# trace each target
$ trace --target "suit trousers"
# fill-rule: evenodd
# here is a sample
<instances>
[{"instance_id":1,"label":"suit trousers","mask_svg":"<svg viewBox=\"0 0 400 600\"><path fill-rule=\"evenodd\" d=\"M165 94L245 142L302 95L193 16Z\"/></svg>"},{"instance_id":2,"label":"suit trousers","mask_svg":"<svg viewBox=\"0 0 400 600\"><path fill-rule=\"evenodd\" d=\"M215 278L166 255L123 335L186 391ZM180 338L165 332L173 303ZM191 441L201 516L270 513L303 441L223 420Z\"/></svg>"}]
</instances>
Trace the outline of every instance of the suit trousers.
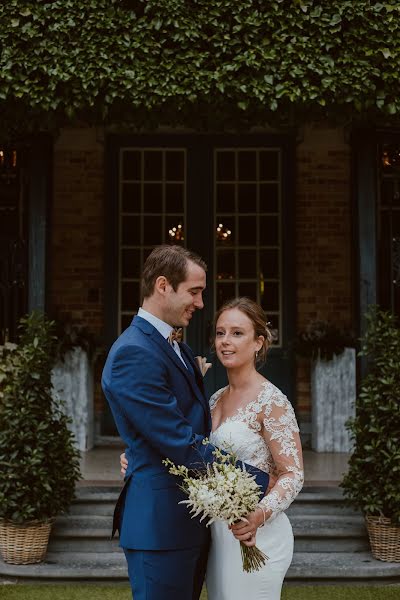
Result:
<instances>
[{"instance_id":1,"label":"suit trousers","mask_svg":"<svg viewBox=\"0 0 400 600\"><path fill-rule=\"evenodd\" d=\"M201 547L177 550L157 551L135 550L124 548L132 591L134 600L199 600L204 581L208 554L209 542Z\"/></svg>"}]
</instances>

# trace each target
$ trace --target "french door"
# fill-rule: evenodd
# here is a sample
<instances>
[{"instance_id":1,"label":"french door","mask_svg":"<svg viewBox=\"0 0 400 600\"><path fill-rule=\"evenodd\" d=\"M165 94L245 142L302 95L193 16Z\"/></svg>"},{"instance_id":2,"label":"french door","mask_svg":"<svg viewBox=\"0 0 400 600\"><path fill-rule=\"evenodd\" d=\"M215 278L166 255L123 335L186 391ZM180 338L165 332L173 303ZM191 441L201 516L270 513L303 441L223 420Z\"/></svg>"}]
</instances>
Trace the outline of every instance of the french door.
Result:
<instances>
[{"instance_id":1,"label":"french door","mask_svg":"<svg viewBox=\"0 0 400 600\"><path fill-rule=\"evenodd\" d=\"M294 331L293 208L293 142L287 137L253 135L231 136L163 136L110 136L107 149L108 178L106 223L108 237L106 319L108 336L110 344L130 322L140 304L140 275L144 260L155 245L162 243L181 244L199 253L208 264L207 285L204 310L196 313L186 333L186 339L196 353L206 355L214 363L206 378L206 387L209 394L226 383L225 375L212 350L213 315L225 300L238 295L251 297L261 304L274 331L275 341L264 370L265 375L285 391L293 402L293 363L288 344ZM104 421L104 433L109 433L112 426L109 413Z\"/></svg>"}]
</instances>

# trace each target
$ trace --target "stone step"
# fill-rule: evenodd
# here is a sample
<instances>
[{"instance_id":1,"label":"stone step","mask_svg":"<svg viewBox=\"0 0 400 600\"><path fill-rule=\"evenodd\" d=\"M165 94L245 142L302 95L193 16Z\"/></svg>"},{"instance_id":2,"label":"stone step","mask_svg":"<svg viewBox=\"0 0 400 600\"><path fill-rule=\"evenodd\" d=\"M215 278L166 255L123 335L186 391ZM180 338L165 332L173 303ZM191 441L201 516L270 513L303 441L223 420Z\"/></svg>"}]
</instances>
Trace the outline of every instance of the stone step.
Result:
<instances>
[{"instance_id":1,"label":"stone step","mask_svg":"<svg viewBox=\"0 0 400 600\"><path fill-rule=\"evenodd\" d=\"M287 512L288 516L301 515L305 514L354 515L358 513L354 509L346 505L341 489L333 487L317 488L304 487L298 496L289 508ZM76 497L71 506L70 513L73 515L94 514L98 515L111 516L113 512L116 501L118 497L121 486L99 486L95 487L81 487L77 489Z\"/></svg>"},{"instance_id":2,"label":"stone step","mask_svg":"<svg viewBox=\"0 0 400 600\"><path fill-rule=\"evenodd\" d=\"M49 542L49 552L66 552L89 553L93 552L102 553L123 552L119 545L118 534L114 539L110 539L112 527L112 518L109 516L72 515L60 517L56 520L52 530Z\"/></svg>"},{"instance_id":3,"label":"stone step","mask_svg":"<svg viewBox=\"0 0 400 600\"><path fill-rule=\"evenodd\" d=\"M92 553L104 554L113 553L123 553L122 549L119 545L119 541L118 537L111 540L104 537L104 532L94 530L89 532L89 535L82 537L78 535L71 535L60 537L50 537L48 548L49 552L64 553L69 553L73 552L77 554Z\"/></svg>"},{"instance_id":4,"label":"stone step","mask_svg":"<svg viewBox=\"0 0 400 600\"><path fill-rule=\"evenodd\" d=\"M105 533L104 537L109 537L111 533L112 523L112 517L101 515L94 514L96 515L65 515L57 518L52 530L52 534L61 535L65 535L69 532L74 532L78 530L82 532L81 535L85 535L92 530L103 530Z\"/></svg>"},{"instance_id":5,"label":"stone step","mask_svg":"<svg viewBox=\"0 0 400 600\"><path fill-rule=\"evenodd\" d=\"M381 583L400 583L400 564L380 561L374 558L370 552L359 552L351 553L345 552L323 553L299 553L294 554L292 563L287 574L287 579L292 583L311 583L315 582L334 583Z\"/></svg>"},{"instance_id":6,"label":"stone step","mask_svg":"<svg viewBox=\"0 0 400 600\"><path fill-rule=\"evenodd\" d=\"M61 582L86 581L84 582L127 581L127 572L125 559L122 553L64 553L49 552L44 562L36 565L13 565L7 564L0 560L0 579L10 581ZM370 553L362 552L352 554L336 552L337 553L296 553L286 577L288 583L338 582L342 584L355 582L372 583L400 583L400 564L383 562L374 559Z\"/></svg>"},{"instance_id":7,"label":"stone step","mask_svg":"<svg viewBox=\"0 0 400 600\"><path fill-rule=\"evenodd\" d=\"M71 505L70 510L70 514L75 515L91 515L95 514L97 515L112 516L118 496L123 484L119 486L99 486L77 487L76 492L76 496Z\"/></svg>"},{"instance_id":8,"label":"stone step","mask_svg":"<svg viewBox=\"0 0 400 600\"><path fill-rule=\"evenodd\" d=\"M300 493L296 498L287 511L288 516L292 515L315 514L338 515L354 515L358 514L356 510L347 504L341 489L337 487L304 487Z\"/></svg>"},{"instance_id":9,"label":"stone step","mask_svg":"<svg viewBox=\"0 0 400 600\"><path fill-rule=\"evenodd\" d=\"M292 525L295 539L294 548L294 553L321 553L344 552L351 553L365 551L369 551L369 542L364 520L361 516L337 516L325 515L321 516L317 515L305 515L301 516L289 516Z\"/></svg>"},{"instance_id":10,"label":"stone step","mask_svg":"<svg viewBox=\"0 0 400 600\"><path fill-rule=\"evenodd\" d=\"M364 521L361 516L338 516L333 519L331 516L308 515L298 516L290 516L295 538L295 552L355 552L367 550L369 546ZM49 546L49 551L102 552L116 552L121 551L118 545L118 539L110 540L110 535L112 522L110 517L104 516L90 516L66 516L58 518L53 528Z\"/></svg>"}]
</instances>

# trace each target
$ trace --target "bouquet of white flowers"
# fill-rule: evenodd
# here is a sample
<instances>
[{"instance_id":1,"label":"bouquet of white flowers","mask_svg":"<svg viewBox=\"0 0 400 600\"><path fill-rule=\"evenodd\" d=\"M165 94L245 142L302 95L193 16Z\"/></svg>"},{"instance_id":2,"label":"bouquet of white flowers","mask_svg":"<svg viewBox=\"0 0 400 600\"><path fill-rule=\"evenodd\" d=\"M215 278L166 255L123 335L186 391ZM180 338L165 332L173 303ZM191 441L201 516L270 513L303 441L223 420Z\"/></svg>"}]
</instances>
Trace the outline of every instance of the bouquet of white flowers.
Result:
<instances>
[{"instance_id":1,"label":"bouquet of white flowers","mask_svg":"<svg viewBox=\"0 0 400 600\"><path fill-rule=\"evenodd\" d=\"M231 525L240 520L245 521L246 515L255 510L259 501L260 488L256 482L254 476L249 474L244 467L238 468L236 456L232 453L222 453L217 447L213 452L215 459L213 463L207 464L205 470L193 472L183 465L177 467L169 458L163 461L170 473L182 478L180 487L189 498L180 502L187 505L193 518L201 514L200 522L208 517L207 527L216 520L221 520ZM240 542L242 557L243 571L248 572L257 571L264 565L268 557L255 546L249 547ZM203 440L206 445L209 440Z\"/></svg>"}]
</instances>

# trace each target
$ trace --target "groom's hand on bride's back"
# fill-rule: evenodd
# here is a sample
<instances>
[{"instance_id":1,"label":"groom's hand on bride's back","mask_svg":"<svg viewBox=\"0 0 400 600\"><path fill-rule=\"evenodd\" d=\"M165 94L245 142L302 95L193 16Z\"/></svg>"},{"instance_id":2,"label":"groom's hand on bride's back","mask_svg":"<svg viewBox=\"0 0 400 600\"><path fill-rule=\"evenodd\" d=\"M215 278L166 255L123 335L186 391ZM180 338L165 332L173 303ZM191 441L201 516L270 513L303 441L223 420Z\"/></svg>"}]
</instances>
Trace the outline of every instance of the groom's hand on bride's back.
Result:
<instances>
[{"instance_id":1,"label":"groom's hand on bride's back","mask_svg":"<svg viewBox=\"0 0 400 600\"><path fill-rule=\"evenodd\" d=\"M125 452L120 455L120 467L121 467L120 471L123 476L125 476L128 465L128 460L127 460Z\"/></svg>"}]
</instances>

